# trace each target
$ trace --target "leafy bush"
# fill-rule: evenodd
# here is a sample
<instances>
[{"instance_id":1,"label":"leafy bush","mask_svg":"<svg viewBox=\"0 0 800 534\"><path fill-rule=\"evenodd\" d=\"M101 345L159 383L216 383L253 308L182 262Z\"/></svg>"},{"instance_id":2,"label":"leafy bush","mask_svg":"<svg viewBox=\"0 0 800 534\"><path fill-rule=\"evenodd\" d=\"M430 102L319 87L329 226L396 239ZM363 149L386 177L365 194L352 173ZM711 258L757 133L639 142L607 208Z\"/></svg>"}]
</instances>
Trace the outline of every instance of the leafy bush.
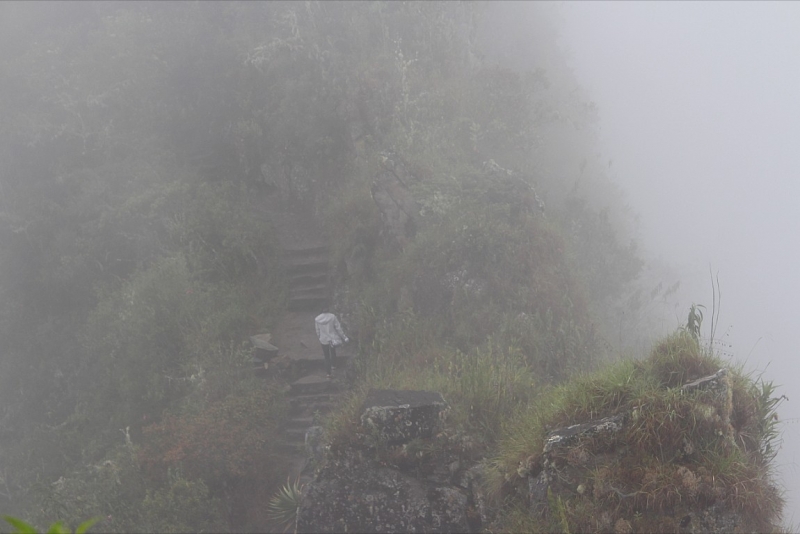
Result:
<instances>
[{"instance_id":1,"label":"leafy bush","mask_svg":"<svg viewBox=\"0 0 800 534\"><path fill-rule=\"evenodd\" d=\"M68 524L78 524L88 517L98 517L98 527L105 531L129 531L139 529L141 524L140 505L145 495L146 487L137 462L135 447L130 443L126 445L119 445L110 450L106 456L85 468L66 473L53 483L36 482L31 485L30 493L33 503L33 517L38 524L48 524L55 520Z\"/></svg>"},{"instance_id":2,"label":"leafy bush","mask_svg":"<svg viewBox=\"0 0 800 534\"><path fill-rule=\"evenodd\" d=\"M377 283L392 284L384 290L397 299L402 292L407 292L415 312L425 321L437 325L439 334L465 352L485 342L489 336L509 335L505 341L519 345L537 372L547 376L562 377L575 368L587 366L599 350L598 340L593 338L579 285L574 280L563 252L563 242L558 229L539 214L529 190L524 183L515 179L477 174L463 178L462 190L452 196L454 207L443 213L431 215L399 257L388 259L380 266L384 276L376 275ZM375 296L386 301L386 292L377 292ZM391 308L382 313L391 316Z\"/></svg>"},{"instance_id":3,"label":"leafy bush","mask_svg":"<svg viewBox=\"0 0 800 534\"><path fill-rule=\"evenodd\" d=\"M191 479L202 479L215 491L228 484L247 479L260 479L264 484L281 474L276 449L278 443L275 438L286 409L281 393L257 383L250 387L243 387L221 400L211 402L201 410L165 415L162 421L148 426L144 430L145 442L138 457L147 475L154 480L163 480L169 470L178 468Z\"/></svg>"},{"instance_id":4,"label":"leafy bush","mask_svg":"<svg viewBox=\"0 0 800 534\"><path fill-rule=\"evenodd\" d=\"M95 389L86 389L84 393L93 397L93 409L114 418L118 427L138 423L145 416L154 417L175 397L168 376L179 376L182 368L193 356L187 351L191 337L200 333L205 310L212 307L211 295L207 288L194 280L182 255L159 259L145 270L138 272L118 289L102 297L95 312L91 315L85 338L90 359L86 363L88 373L83 379L96 382Z\"/></svg>"},{"instance_id":5,"label":"leafy bush","mask_svg":"<svg viewBox=\"0 0 800 534\"><path fill-rule=\"evenodd\" d=\"M224 532L229 530L223 511L223 505L218 499L212 498L206 485L200 480L187 480L177 472L170 472L166 487L153 491L148 491L142 505L142 527L147 531L169 533L198 532Z\"/></svg>"}]
</instances>

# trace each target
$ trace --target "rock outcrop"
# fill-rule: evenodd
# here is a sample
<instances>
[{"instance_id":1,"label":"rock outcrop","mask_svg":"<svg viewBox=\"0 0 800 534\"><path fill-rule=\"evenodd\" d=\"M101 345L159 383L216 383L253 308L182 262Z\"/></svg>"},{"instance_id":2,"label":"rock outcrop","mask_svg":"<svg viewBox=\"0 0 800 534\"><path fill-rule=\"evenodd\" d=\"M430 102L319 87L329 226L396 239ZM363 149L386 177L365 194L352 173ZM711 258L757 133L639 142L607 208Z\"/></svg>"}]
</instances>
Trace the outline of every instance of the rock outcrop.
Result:
<instances>
[{"instance_id":1,"label":"rock outcrop","mask_svg":"<svg viewBox=\"0 0 800 534\"><path fill-rule=\"evenodd\" d=\"M365 401L361 418L361 423L364 428L377 434L377 438L388 445L402 445L419 438L431 439L440 428L447 406L440 393L427 391L389 390L370 390Z\"/></svg>"},{"instance_id":2,"label":"rock outcrop","mask_svg":"<svg viewBox=\"0 0 800 534\"><path fill-rule=\"evenodd\" d=\"M489 448L447 424L448 406L438 392L370 390L359 406L354 402L340 414L330 437L318 426L306 432L306 447L316 469L314 479L306 485L297 518L298 532L473 532L496 531L572 532L666 532L711 534L774 531L784 505L769 468L772 457L770 425L777 401L769 385L752 381L735 369L720 369L721 361L702 351L696 340L680 332L657 345L648 361L622 362L596 374L576 378L563 386L543 393L540 403L516 421L519 432L506 428L504 455L484 461Z\"/></svg>"},{"instance_id":3,"label":"rock outcrop","mask_svg":"<svg viewBox=\"0 0 800 534\"><path fill-rule=\"evenodd\" d=\"M298 515L297 532L477 532L486 516L486 508L480 484L482 474L480 466L467 467L470 445L467 437L450 435L443 431L443 423L448 407L439 393L427 391L371 390L367 396L360 419L360 427L351 444L337 450L320 444L325 442L318 429L307 434L307 445L320 465L314 480L306 486Z\"/></svg>"},{"instance_id":4,"label":"rock outcrop","mask_svg":"<svg viewBox=\"0 0 800 534\"><path fill-rule=\"evenodd\" d=\"M732 420L732 385L726 368L714 373L674 389L674 411L663 414L666 421L651 421L653 406L637 406L623 413L550 431L547 435L542 452L520 464L517 474L527 478L527 496L530 514L535 517L548 518L558 525L569 501L571 507L593 507L596 511L589 522L578 527L592 531L623 533L640 531L644 528L667 532L707 533L760 531L761 525L753 522L738 501L698 455L698 450L729 450L734 447ZM652 427L654 434L662 433L663 448L651 450L645 457L630 439L636 425ZM670 418L693 422L697 432L671 436Z\"/></svg>"}]
</instances>

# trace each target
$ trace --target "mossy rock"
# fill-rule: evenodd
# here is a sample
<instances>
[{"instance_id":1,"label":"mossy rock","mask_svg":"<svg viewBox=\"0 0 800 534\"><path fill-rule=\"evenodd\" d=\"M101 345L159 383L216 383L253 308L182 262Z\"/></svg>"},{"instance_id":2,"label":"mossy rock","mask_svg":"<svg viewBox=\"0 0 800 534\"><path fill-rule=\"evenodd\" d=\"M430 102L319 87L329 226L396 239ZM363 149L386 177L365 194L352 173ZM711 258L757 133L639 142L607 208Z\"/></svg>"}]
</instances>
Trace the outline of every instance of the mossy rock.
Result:
<instances>
[{"instance_id":1,"label":"mossy rock","mask_svg":"<svg viewBox=\"0 0 800 534\"><path fill-rule=\"evenodd\" d=\"M594 374L578 378L545 394L536 408L520 417L518 424L501 440L499 456L494 460L491 487L496 497L504 497L499 529L563 532L778 532L783 500L771 474L771 441L776 436L771 421L777 401L763 392L773 392L772 387L751 379L738 369L726 368L718 358L702 349L690 335L680 332L659 343L643 362L623 362Z\"/></svg>"}]
</instances>

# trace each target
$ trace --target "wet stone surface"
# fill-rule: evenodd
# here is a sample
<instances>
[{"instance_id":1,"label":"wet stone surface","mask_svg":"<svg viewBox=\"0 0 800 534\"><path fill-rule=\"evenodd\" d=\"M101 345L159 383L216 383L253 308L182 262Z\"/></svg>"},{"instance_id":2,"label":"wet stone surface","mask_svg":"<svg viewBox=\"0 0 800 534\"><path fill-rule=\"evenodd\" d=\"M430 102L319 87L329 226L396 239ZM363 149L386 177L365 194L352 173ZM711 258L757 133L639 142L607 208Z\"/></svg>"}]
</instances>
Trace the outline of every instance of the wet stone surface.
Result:
<instances>
[{"instance_id":1,"label":"wet stone surface","mask_svg":"<svg viewBox=\"0 0 800 534\"><path fill-rule=\"evenodd\" d=\"M381 440L391 445L406 443L418 438L431 438L441 429L443 417L448 407L440 393L428 391L394 390L370 390L364 403L361 423L365 428L377 433Z\"/></svg>"}]
</instances>

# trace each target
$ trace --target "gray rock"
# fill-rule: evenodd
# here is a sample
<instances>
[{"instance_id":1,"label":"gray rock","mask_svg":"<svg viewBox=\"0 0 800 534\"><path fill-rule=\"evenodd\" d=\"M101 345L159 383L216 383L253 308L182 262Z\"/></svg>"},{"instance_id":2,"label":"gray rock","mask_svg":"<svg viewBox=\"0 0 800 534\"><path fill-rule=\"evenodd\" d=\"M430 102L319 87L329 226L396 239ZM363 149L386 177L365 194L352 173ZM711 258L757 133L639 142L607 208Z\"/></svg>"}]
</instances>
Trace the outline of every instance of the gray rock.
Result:
<instances>
[{"instance_id":1,"label":"gray rock","mask_svg":"<svg viewBox=\"0 0 800 534\"><path fill-rule=\"evenodd\" d=\"M690 383L685 384L680 388L684 391L711 389L716 389L726 386L723 380L728 374L728 370L723 368L716 373L712 375L700 378Z\"/></svg>"},{"instance_id":2,"label":"gray rock","mask_svg":"<svg viewBox=\"0 0 800 534\"><path fill-rule=\"evenodd\" d=\"M271 333L266 333L252 336L251 335L250 339L254 347L254 356L262 361L268 361L274 358L278 355L279 349L271 343Z\"/></svg>"},{"instance_id":3,"label":"gray rock","mask_svg":"<svg viewBox=\"0 0 800 534\"><path fill-rule=\"evenodd\" d=\"M531 465L521 465L519 472L528 474L528 494L531 513L537 515L545 513L549 508L547 494L553 480L566 478L563 473L559 473L559 468L551 459L559 449L571 446L583 438L605 434L613 434L622 430L625 422L625 416L620 414L601 419L554 430L548 433L543 450L542 469L536 473L530 473Z\"/></svg>"},{"instance_id":4,"label":"gray rock","mask_svg":"<svg viewBox=\"0 0 800 534\"><path fill-rule=\"evenodd\" d=\"M368 462L364 464L351 464L345 469L335 469L335 478L320 477L307 486L298 514L297 532L423 532L429 530L427 519L431 511L426 489L417 481L395 470L379 467Z\"/></svg>"},{"instance_id":5,"label":"gray rock","mask_svg":"<svg viewBox=\"0 0 800 534\"><path fill-rule=\"evenodd\" d=\"M466 492L457 487L430 485L413 476L395 469L385 467L354 453L341 462L337 462L322 469L315 480L306 486L298 513L297 530L302 532L472 532L467 515L470 498Z\"/></svg>"},{"instance_id":6,"label":"gray rock","mask_svg":"<svg viewBox=\"0 0 800 534\"><path fill-rule=\"evenodd\" d=\"M394 390L373 390L368 392L364 405L361 421L362 425L376 434L385 444L394 445L406 443L419 438L431 438L441 430L443 417L448 407L440 393L428 391Z\"/></svg>"},{"instance_id":7,"label":"gray rock","mask_svg":"<svg viewBox=\"0 0 800 534\"><path fill-rule=\"evenodd\" d=\"M318 465L322 462L325 449L325 444L323 440L324 434L322 426L311 426L305 431L304 443L307 453L314 463Z\"/></svg>"},{"instance_id":8,"label":"gray rock","mask_svg":"<svg viewBox=\"0 0 800 534\"><path fill-rule=\"evenodd\" d=\"M297 395L310 395L324 393L331 390L331 381L324 377L316 375L308 375L297 380L291 383L290 386L292 394Z\"/></svg>"},{"instance_id":9,"label":"gray rock","mask_svg":"<svg viewBox=\"0 0 800 534\"><path fill-rule=\"evenodd\" d=\"M462 467L464 459L451 450L453 444L447 435L439 432L447 406L439 393L427 391L387 390L370 390L366 398L362 420L365 426L381 436L384 442L381 447L364 446L364 442L354 438L351 446L329 449L321 430L311 429L306 433L306 446L317 460L315 478L305 486L297 520L297 532L479 532L488 516L486 502L480 488L484 470L477 467L469 469ZM416 445L423 445L424 449L416 451ZM394 464L392 458L401 460Z\"/></svg>"},{"instance_id":10,"label":"gray rock","mask_svg":"<svg viewBox=\"0 0 800 534\"><path fill-rule=\"evenodd\" d=\"M471 506L477 514L477 518L467 518L470 531L477 532L483 531L482 527L491 525L495 518L495 514L493 508L488 505L487 497L483 490L485 479L485 468L483 464L479 463L464 472L458 486L464 490L468 496L468 506Z\"/></svg>"},{"instance_id":11,"label":"gray rock","mask_svg":"<svg viewBox=\"0 0 800 534\"><path fill-rule=\"evenodd\" d=\"M536 477L528 477L528 484L529 498L531 513L537 515L544 513L548 509L547 496L547 491L551 481L551 477L546 469L540 472Z\"/></svg>"},{"instance_id":12,"label":"gray rock","mask_svg":"<svg viewBox=\"0 0 800 534\"><path fill-rule=\"evenodd\" d=\"M732 388L727 369L722 368L716 373L683 385L680 390L686 393L702 391L711 393L711 399L697 404L695 411L698 417L718 421L724 429L723 434L733 444L733 428L731 424L731 416L733 409Z\"/></svg>"},{"instance_id":13,"label":"gray rock","mask_svg":"<svg viewBox=\"0 0 800 534\"><path fill-rule=\"evenodd\" d=\"M568 445L580 438L603 433L615 433L619 431L623 428L624 418L622 414L598 420L580 424L572 425L568 427L551 431L547 437L544 448L544 454L548 453L557 447Z\"/></svg>"},{"instance_id":14,"label":"gray rock","mask_svg":"<svg viewBox=\"0 0 800 534\"><path fill-rule=\"evenodd\" d=\"M467 498L463 493L452 487L439 487L431 490L429 494L431 511L431 526L434 532L468 532L468 527L466 514L467 502Z\"/></svg>"}]
</instances>

